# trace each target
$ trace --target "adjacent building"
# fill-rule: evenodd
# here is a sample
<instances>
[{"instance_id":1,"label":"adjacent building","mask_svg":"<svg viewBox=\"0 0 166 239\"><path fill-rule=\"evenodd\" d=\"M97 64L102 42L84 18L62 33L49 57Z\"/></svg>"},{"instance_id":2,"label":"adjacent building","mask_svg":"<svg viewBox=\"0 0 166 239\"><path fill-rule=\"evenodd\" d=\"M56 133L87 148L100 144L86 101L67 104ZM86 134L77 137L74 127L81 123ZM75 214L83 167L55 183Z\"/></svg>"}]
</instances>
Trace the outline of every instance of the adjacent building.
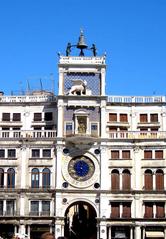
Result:
<instances>
[{"instance_id":1,"label":"adjacent building","mask_svg":"<svg viewBox=\"0 0 166 239\"><path fill-rule=\"evenodd\" d=\"M59 87L57 96L49 92L43 91L35 91L30 94L19 96L0 96L0 235L4 238L11 238L13 234L27 235L32 239L40 238L42 233L48 231L55 233L56 238L64 236L70 239L116 239L121 238L125 239L166 238L166 125L166 96L134 96L107 96L105 92L106 74L106 67L105 56L97 56L95 44L90 48L92 56L84 55L89 48L85 43L84 35L81 31L78 43L76 46L80 52L79 56L71 56L72 46L69 42L66 52L66 56L59 55Z\"/></svg>"}]
</instances>

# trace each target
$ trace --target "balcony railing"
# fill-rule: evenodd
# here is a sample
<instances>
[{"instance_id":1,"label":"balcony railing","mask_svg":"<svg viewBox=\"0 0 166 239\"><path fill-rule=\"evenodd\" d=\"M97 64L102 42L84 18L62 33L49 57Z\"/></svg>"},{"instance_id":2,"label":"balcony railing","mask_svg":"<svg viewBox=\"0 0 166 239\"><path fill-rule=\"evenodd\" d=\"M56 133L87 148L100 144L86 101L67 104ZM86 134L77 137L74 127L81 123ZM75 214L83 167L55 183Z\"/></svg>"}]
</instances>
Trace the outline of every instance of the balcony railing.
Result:
<instances>
[{"instance_id":1,"label":"balcony railing","mask_svg":"<svg viewBox=\"0 0 166 239\"><path fill-rule=\"evenodd\" d=\"M56 136L56 131L54 130L18 130L14 131L8 130L2 130L4 131L0 131L0 139L4 139L8 138L12 139L12 138L16 139L25 138L55 138Z\"/></svg>"},{"instance_id":2,"label":"balcony railing","mask_svg":"<svg viewBox=\"0 0 166 239\"><path fill-rule=\"evenodd\" d=\"M56 100L55 96L51 95L25 95L21 96L0 96L0 102L6 103L10 103L25 102L52 102Z\"/></svg>"},{"instance_id":3,"label":"balcony railing","mask_svg":"<svg viewBox=\"0 0 166 239\"><path fill-rule=\"evenodd\" d=\"M29 216L44 216L42 217L46 216L50 216L50 211L41 211L43 212L35 211L31 211L29 214Z\"/></svg>"},{"instance_id":4,"label":"balcony railing","mask_svg":"<svg viewBox=\"0 0 166 239\"><path fill-rule=\"evenodd\" d=\"M108 133L108 137L112 139L165 139L166 137L166 131L112 131Z\"/></svg>"},{"instance_id":5,"label":"balcony railing","mask_svg":"<svg viewBox=\"0 0 166 239\"><path fill-rule=\"evenodd\" d=\"M108 96L108 102L113 103L155 103L166 102L166 97L164 96Z\"/></svg>"}]
</instances>

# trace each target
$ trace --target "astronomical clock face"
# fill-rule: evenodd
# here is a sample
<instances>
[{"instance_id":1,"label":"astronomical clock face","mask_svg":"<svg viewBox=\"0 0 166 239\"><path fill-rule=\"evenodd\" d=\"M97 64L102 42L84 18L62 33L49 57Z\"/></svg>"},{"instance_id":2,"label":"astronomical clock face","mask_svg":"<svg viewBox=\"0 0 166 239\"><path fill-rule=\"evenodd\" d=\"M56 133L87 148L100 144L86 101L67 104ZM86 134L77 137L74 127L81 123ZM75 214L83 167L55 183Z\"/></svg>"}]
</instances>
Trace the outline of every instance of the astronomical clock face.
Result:
<instances>
[{"instance_id":1,"label":"astronomical clock face","mask_svg":"<svg viewBox=\"0 0 166 239\"><path fill-rule=\"evenodd\" d=\"M85 181L89 179L93 176L95 169L94 163L88 158L84 156L80 157L78 157L71 160L70 161L68 166L68 170L71 177L76 180L81 181L79 182Z\"/></svg>"},{"instance_id":2,"label":"astronomical clock face","mask_svg":"<svg viewBox=\"0 0 166 239\"><path fill-rule=\"evenodd\" d=\"M78 156L73 158L69 160L68 156L67 158L66 156L63 160L62 172L64 177L67 182L74 186L80 188L78 187L84 188L82 187L87 187L95 183L98 177L99 171L99 167L98 163L96 159L93 159L93 160L88 157L83 155L84 156Z\"/></svg>"}]
</instances>

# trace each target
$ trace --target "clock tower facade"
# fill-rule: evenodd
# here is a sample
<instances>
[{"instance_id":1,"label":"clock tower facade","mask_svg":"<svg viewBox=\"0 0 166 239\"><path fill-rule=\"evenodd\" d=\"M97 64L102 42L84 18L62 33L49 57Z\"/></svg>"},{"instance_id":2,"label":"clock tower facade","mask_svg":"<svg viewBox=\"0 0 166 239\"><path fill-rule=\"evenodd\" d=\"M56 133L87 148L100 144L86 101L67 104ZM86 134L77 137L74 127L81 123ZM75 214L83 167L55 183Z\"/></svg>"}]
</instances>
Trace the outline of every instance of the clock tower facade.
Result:
<instances>
[{"instance_id":1,"label":"clock tower facade","mask_svg":"<svg viewBox=\"0 0 166 239\"><path fill-rule=\"evenodd\" d=\"M106 150L103 141L106 137L105 132L106 105L105 86L105 73L106 67L105 60L105 56L96 56L96 48L94 44L89 49L85 42L83 33L81 32L78 43L76 46L80 52L79 56L70 56L72 46L69 42L66 51L66 56L59 56L59 90L57 98L58 113L56 155L57 155L56 166L56 185L57 191L55 196L56 202L56 217L57 219L55 231L56 237L63 235L70 238L81 237L91 238L89 237L99 238L100 230L104 233L102 218L102 213L105 209L100 197L101 191L105 189L107 182L102 176L107 168L104 163ZM83 52L89 50L92 52L92 56L85 56Z\"/></svg>"}]
</instances>

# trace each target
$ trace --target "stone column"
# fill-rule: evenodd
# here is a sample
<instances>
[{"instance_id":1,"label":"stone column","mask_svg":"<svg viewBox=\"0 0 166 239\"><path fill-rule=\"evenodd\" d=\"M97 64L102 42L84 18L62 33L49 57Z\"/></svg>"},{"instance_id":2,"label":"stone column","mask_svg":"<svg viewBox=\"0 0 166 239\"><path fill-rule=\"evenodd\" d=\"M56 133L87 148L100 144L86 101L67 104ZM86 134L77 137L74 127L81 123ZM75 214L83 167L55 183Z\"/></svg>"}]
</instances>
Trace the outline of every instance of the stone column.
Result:
<instances>
[{"instance_id":1,"label":"stone column","mask_svg":"<svg viewBox=\"0 0 166 239\"><path fill-rule=\"evenodd\" d=\"M6 200L4 200L3 203L3 215L7 214L6 213Z\"/></svg>"},{"instance_id":2,"label":"stone column","mask_svg":"<svg viewBox=\"0 0 166 239\"><path fill-rule=\"evenodd\" d=\"M56 158L57 156L56 163L56 188L61 188L62 186L62 182L61 178L62 178L61 172L62 160L63 156L62 151L62 146L57 146L56 149L57 153Z\"/></svg>"},{"instance_id":3,"label":"stone column","mask_svg":"<svg viewBox=\"0 0 166 239\"><path fill-rule=\"evenodd\" d=\"M153 190L157 189L156 188L156 177L154 171L152 176L153 182Z\"/></svg>"},{"instance_id":4,"label":"stone column","mask_svg":"<svg viewBox=\"0 0 166 239\"><path fill-rule=\"evenodd\" d=\"M57 219L55 223L55 238L57 238L63 236L64 236L64 222L62 220L58 219Z\"/></svg>"},{"instance_id":5,"label":"stone column","mask_svg":"<svg viewBox=\"0 0 166 239\"><path fill-rule=\"evenodd\" d=\"M133 189L137 190L141 190L142 188L141 181L142 183L141 167L141 157L142 157L140 148L137 146L136 145L133 149L134 153L133 151L133 163L134 161L133 170L133 179L135 179L135 184Z\"/></svg>"},{"instance_id":6,"label":"stone column","mask_svg":"<svg viewBox=\"0 0 166 239\"><path fill-rule=\"evenodd\" d=\"M141 239L141 227L137 225L135 227L135 239Z\"/></svg>"},{"instance_id":7,"label":"stone column","mask_svg":"<svg viewBox=\"0 0 166 239\"><path fill-rule=\"evenodd\" d=\"M101 138L106 138L106 100L102 100L101 103Z\"/></svg>"},{"instance_id":8,"label":"stone column","mask_svg":"<svg viewBox=\"0 0 166 239\"><path fill-rule=\"evenodd\" d=\"M133 239L133 227L131 227L130 230L130 239Z\"/></svg>"},{"instance_id":9,"label":"stone column","mask_svg":"<svg viewBox=\"0 0 166 239\"><path fill-rule=\"evenodd\" d=\"M27 164L27 156L26 151L27 149L25 145L22 145L20 149L20 156L21 166L20 173L20 177L21 178L17 179L20 183L21 189L25 189L26 187L26 181L27 171L28 171L26 166Z\"/></svg>"},{"instance_id":10,"label":"stone column","mask_svg":"<svg viewBox=\"0 0 166 239\"><path fill-rule=\"evenodd\" d=\"M63 137L63 124L64 120L63 113L63 100L59 100L58 103L58 116L57 131L57 137Z\"/></svg>"},{"instance_id":11,"label":"stone column","mask_svg":"<svg viewBox=\"0 0 166 239\"><path fill-rule=\"evenodd\" d=\"M19 234L24 235L25 233L25 225L21 224L19 226Z\"/></svg>"},{"instance_id":12,"label":"stone column","mask_svg":"<svg viewBox=\"0 0 166 239\"><path fill-rule=\"evenodd\" d=\"M101 95L103 95L104 97L105 93L105 69L104 67L101 71Z\"/></svg>"},{"instance_id":13,"label":"stone column","mask_svg":"<svg viewBox=\"0 0 166 239\"><path fill-rule=\"evenodd\" d=\"M108 239L111 239L111 226L109 226L108 229Z\"/></svg>"},{"instance_id":14,"label":"stone column","mask_svg":"<svg viewBox=\"0 0 166 239\"><path fill-rule=\"evenodd\" d=\"M166 228L164 228L164 239L166 239Z\"/></svg>"},{"instance_id":15,"label":"stone column","mask_svg":"<svg viewBox=\"0 0 166 239\"><path fill-rule=\"evenodd\" d=\"M4 188L7 188L7 172L5 168L4 173Z\"/></svg>"},{"instance_id":16,"label":"stone column","mask_svg":"<svg viewBox=\"0 0 166 239\"><path fill-rule=\"evenodd\" d=\"M58 86L59 90L59 94L58 92L59 95L63 95L63 75L64 77L63 73L63 69L61 68L59 68L59 82L58 80L59 88Z\"/></svg>"},{"instance_id":17,"label":"stone column","mask_svg":"<svg viewBox=\"0 0 166 239\"><path fill-rule=\"evenodd\" d=\"M101 190L107 190L111 187L110 183L110 179L108 184L108 179L110 176L109 177L108 167L108 163L107 150L106 148L101 146L100 151L101 149L100 158L100 173L101 171L100 175L104 175L104 177L102 176L100 176L101 188Z\"/></svg>"},{"instance_id":18,"label":"stone column","mask_svg":"<svg viewBox=\"0 0 166 239\"><path fill-rule=\"evenodd\" d=\"M39 169L39 188L42 188L42 169Z\"/></svg>"},{"instance_id":19,"label":"stone column","mask_svg":"<svg viewBox=\"0 0 166 239\"><path fill-rule=\"evenodd\" d=\"M24 209L25 205L25 196L26 195L22 194L20 196L20 205L19 203L20 209L20 216L25 216L25 210L24 212L25 208Z\"/></svg>"},{"instance_id":20,"label":"stone column","mask_svg":"<svg viewBox=\"0 0 166 239\"><path fill-rule=\"evenodd\" d=\"M100 225L100 239L107 239L107 229L106 231L107 227L106 229L106 223L105 222L101 222Z\"/></svg>"},{"instance_id":21,"label":"stone column","mask_svg":"<svg viewBox=\"0 0 166 239\"><path fill-rule=\"evenodd\" d=\"M30 229L30 225L28 225L28 238L30 238L30 234L31 230Z\"/></svg>"}]
</instances>

